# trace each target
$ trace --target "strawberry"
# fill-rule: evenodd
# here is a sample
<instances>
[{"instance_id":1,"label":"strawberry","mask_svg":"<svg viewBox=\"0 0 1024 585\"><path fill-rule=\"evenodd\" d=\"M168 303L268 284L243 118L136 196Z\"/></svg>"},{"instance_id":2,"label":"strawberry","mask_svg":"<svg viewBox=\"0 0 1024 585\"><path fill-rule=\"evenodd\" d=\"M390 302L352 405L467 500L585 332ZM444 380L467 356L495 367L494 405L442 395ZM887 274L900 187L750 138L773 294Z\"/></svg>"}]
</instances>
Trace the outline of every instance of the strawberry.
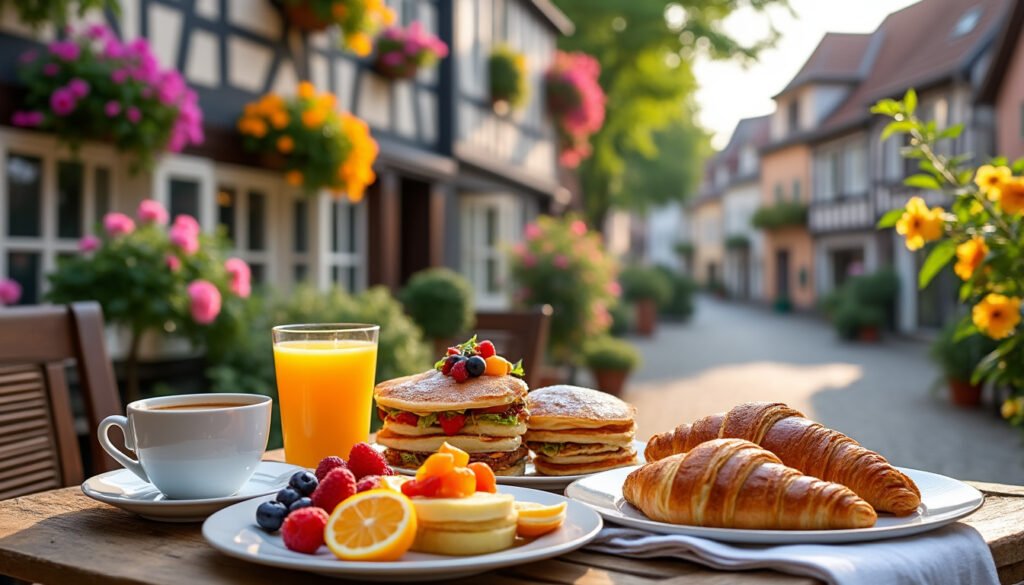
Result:
<instances>
[{"instance_id":1,"label":"strawberry","mask_svg":"<svg viewBox=\"0 0 1024 585\"><path fill-rule=\"evenodd\" d=\"M412 426L416 426L418 423L418 416L412 413L402 412L398 414L391 417L393 421L398 423Z\"/></svg>"},{"instance_id":2,"label":"strawberry","mask_svg":"<svg viewBox=\"0 0 1024 585\"><path fill-rule=\"evenodd\" d=\"M442 483L442 476L431 476L421 480L410 480L402 484L401 489L402 493L408 497L422 496L427 497L436 497Z\"/></svg>"},{"instance_id":3,"label":"strawberry","mask_svg":"<svg viewBox=\"0 0 1024 585\"><path fill-rule=\"evenodd\" d=\"M324 532L329 516L325 510L317 507L305 507L290 513L281 527L281 533L284 544L290 550L307 554L314 554L324 542Z\"/></svg>"},{"instance_id":4,"label":"strawberry","mask_svg":"<svg viewBox=\"0 0 1024 585\"><path fill-rule=\"evenodd\" d=\"M449 436L457 434L465 425L465 415L456 413L449 414L447 413L441 413L438 417L439 424L442 428L444 433Z\"/></svg>"},{"instance_id":5,"label":"strawberry","mask_svg":"<svg viewBox=\"0 0 1024 585\"><path fill-rule=\"evenodd\" d=\"M469 372L466 368L466 361L462 360L453 365L450 371L450 376L454 378L459 383L464 382L470 378Z\"/></svg>"},{"instance_id":6,"label":"strawberry","mask_svg":"<svg viewBox=\"0 0 1024 585\"><path fill-rule=\"evenodd\" d=\"M485 359L494 355L496 355L496 351L495 347L492 342L488 340L485 340L478 343L477 347L477 351L479 356Z\"/></svg>"}]
</instances>

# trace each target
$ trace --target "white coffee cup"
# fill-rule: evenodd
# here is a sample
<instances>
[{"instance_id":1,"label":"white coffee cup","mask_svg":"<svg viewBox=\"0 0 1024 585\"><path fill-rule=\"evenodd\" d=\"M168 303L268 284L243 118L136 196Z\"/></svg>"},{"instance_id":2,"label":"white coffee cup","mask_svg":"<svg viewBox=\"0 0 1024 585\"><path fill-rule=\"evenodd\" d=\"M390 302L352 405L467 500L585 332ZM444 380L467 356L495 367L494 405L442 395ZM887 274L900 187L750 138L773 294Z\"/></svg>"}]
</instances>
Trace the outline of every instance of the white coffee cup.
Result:
<instances>
[{"instance_id":1,"label":"white coffee cup","mask_svg":"<svg viewBox=\"0 0 1024 585\"><path fill-rule=\"evenodd\" d=\"M158 397L131 402L127 407L127 417L116 415L107 417L99 425L98 438L103 448L120 464L154 486L170 499L204 499L230 496L238 491L252 476L266 449L271 421L271 398L259 395L215 393ZM127 448L135 453L137 460L125 455L110 442L107 431L115 426L122 430Z\"/></svg>"}]
</instances>

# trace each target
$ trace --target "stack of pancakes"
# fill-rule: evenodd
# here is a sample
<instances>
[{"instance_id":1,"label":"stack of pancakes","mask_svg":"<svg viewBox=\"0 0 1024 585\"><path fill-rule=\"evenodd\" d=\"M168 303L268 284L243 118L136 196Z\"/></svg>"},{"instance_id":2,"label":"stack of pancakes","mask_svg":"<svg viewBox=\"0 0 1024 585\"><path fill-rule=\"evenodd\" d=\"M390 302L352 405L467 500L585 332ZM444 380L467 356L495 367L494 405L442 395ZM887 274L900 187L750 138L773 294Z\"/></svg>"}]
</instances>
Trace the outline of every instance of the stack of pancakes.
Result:
<instances>
[{"instance_id":1,"label":"stack of pancakes","mask_svg":"<svg viewBox=\"0 0 1024 585\"><path fill-rule=\"evenodd\" d=\"M412 498L417 518L417 535L411 550L419 552L448 555L474 555L490 553L509 548L514 544L517 530L517 513L514 507L514 497L510 494L497 494L478 492L467 498Z\"/></svg>"},{"instance_id":2,"label":"stack of pancakes","mask_svg":"<svg viewBox=\"0 0 1024 585\"><path fill-rule=\"evenodd\" d=\"M414 469L446 442L469 453L471 461L485 461L497 475L523 475L528 454L522 438L527 429L526 422L528 415L524 401L528 390L526 383L513 376L481 376L459 383L435 369L423 373L382 382L373 391L384 426L377 436L376 441L387 448L384 456L392 466ZM452 434L447 434L442 427L438 417L463 416L464 425Z\"/></svg>"},{"instance_id":3,"label":"stack of pancakes","mask_svg":"<svg viewBox=\"0 0 1024 585\"><path fill-rule=\"evenodd\" d=\"M538 473L546 475L574 475L592 473L636 463L636 453L633 447L636 408L609 394L581 387L560 385L538 389L528 395L527 404L530 414L526 439L528 447L535 453L534 465Z\"/></svg>"}]
</instances>

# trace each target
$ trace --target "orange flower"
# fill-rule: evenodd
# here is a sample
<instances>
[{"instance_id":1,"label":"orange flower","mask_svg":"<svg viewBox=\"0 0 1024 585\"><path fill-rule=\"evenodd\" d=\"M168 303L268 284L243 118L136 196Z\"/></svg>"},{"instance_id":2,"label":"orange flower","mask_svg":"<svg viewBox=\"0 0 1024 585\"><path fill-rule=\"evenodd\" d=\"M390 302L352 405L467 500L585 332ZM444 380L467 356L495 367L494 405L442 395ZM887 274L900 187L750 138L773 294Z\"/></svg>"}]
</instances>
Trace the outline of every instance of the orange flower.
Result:
<instances>
[{"instance_id":1,"label":"orange flower","mask_svg":"<svg viewBox=\"0 0 1024 585\"><path fill-rule=\"evenodd\" d=\"M301 81L298 86L298 94L300 98L305 99L311 99L315 97L316 93L315 87L311 83L307 81Z\"/></svg>"},{"instance_id":2,"label":"orange flower","mask_svg":"<svg viewBox=\"0 0 1024 585\"><path fill-rule=\"evenodd\" d=\"M376 177L372 167L380 149L370 134L367 124L363 121L349 114L342 114L340 118L342 131L347 138L351 146L348 157L338 170L338 177L342 184L343 189L351 201L356 202L361 200L367 186L373 183Z\"/></svg>"},{"instance_id":3,"label":"orange flower","mask_svg":"<svg viewBox=\"0 0 1024 585\"><path fill-rule=\"evenodd\" d=\"M317 97L315 107L327 110L334 110L336 103L336 97L332 94L328 92L324 92Z\"/></svg>"},{"instance_id":4,"label":"orange flower","mask_svg":"<svg viewBox=\"0 0 1024 585\"><path fill-rule=\"evenodd\" d=\"M331 6L332 15L335 19L339 21L344 20L347 14L347 7L341 2L336 2Z\"/></svg>"},{"instance_id":5,"label":"orange flower","mask_svg":"<svg viewBox=\"0 0 1024 585\"><path fill-rule=\"evenodd\" d=\"M956 253L957 261L954 267L955 273L963 280L969 280L973 274L985 259L989 251L989 247L981 236L974 236L969 240L958 245L956 249Z\"/></svg>"},{"instance_id":6,"label":"orange flower","mask_svg":"<svg viewBox=\"0 0 1024 585\"><path fill-rule=\"evenodd\" d=\"M288 184L294 186L298 186L302 185L304 179L303 175L300 171L296 170L290 170L285 175L285 179Z\"/></svg>"},{"instance_id":7,"label":"orange flower","mask_svg":"<svg viewBox=\"0 0 1024 585\"><path fill-rule=\"evenodd\" d=\"M1007 297L1000 294L990 293L972 309L972 321L982 333L993 339L1002 339L1011 335L1021 319L1020 309L1021 305L1021 299L1017 297Z\"/></svg>"},{"instance_id":8,"label":"orange flower","mask_svg":"<svg viewBox=\"0 0 1024 585\"><path fill-rule=\"evenodd\" d=\"M1024 178L1014 178L1002 183L999 189L999 204L1003 211L1008 214L1016 214L1024 210Z\"/></svg>"},{"instance_id":9,"label":"orange flower","mask_svg":"<svg viewBox=\"0 0 1024 585\"><path fill-rule=\"evenodd\" d=\"M357 55L361 57L369 55L372 49L372 43L369 35L362 32L356 32L346 36L347 46Z\"/></svg>"},{"instance_id":10,"label":"orange flower","mask_svg":"<svg viewBox=\"0 0 1024 585\"><path fill-rule=\"evenodd\" d=\"M294 140L288 135L279 137L276 143L277 148L281 153L286 154L290 153L294 148Z\"/></svg>"},{"instance_id":11,"label":"orange flower","mask_svg":"<svg viewBox=\"0 0 1024 585\"><path fill-rule=\"evenodd\" d=\"M929 209L923 199L919 197L912 197L907 203L904 213L896 225L896 231L906 237L906 245L909 250L918 250L927 242L939 239L942 235L943 221L942 216L944 212L942 208L937 207Z\"/></svg>"},{"instance_id":12,"label":"orange flower","mask_svg":"<svg viewBox=\"0 0 1024 585\"><path fill-rule=\"evenodd\" d=\"M323 125L327 117L327 113L321 108L312 108L302 112L302 121L304 126L311 129Z\"/></svg>"},{"instance_id":13,"label":"orange flower","mask_svg":"<svg viewBox=\"0 0 1024 585\"><path fill-rule=\"evenodd\" d=\"M277 110L270 114L270 122L273 128L280 130L286 127L290 120L287 112L283 110Z\"/></svg>"},{"instance_id":14,"label":"orange flower","mask_svg":"<svg viewBox=\"0 0 1024 585\"><path fill-rule=\"evenodd\" d=\"M991 165L984 165L978 168L974 181L978 186L982 193L987 194L990 200L995 201L999 199L1002 184L1012 178L1012 173L1011 169L1005 166L995 167Z\"/></svg>"}]
</instances>

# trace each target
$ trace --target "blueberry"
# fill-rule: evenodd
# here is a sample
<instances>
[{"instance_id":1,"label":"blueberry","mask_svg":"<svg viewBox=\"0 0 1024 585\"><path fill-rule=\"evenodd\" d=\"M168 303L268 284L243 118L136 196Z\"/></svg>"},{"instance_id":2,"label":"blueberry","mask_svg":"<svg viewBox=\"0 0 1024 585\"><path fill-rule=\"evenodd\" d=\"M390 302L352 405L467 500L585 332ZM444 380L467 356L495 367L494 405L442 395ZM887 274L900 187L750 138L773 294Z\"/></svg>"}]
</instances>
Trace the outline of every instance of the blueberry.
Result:
<instances>
[{"instance_id":1,"label":"blueberry","mask_svg":"<svg viewBox=\"0 0 1024 585\"><path fill-rule=\"evenodd\" d=\"M309 507L313 505L311 498L307 497L301 497L290 505L288 508L288 514L302 508Z\"/></svg>"},{"instance_id":2,"label":"blueberry","mask_svg":"<svg viewBox=\"0 0 1024 585\"><path fill-rule=\"evenodd\" d=\"M302 495L307 496L311 495L318 485L318 481L315 475L308 471L299 471L292 475L289 482L289 486L294 489Z\"/></svg>"},{"instance_id":3,"label":"blueberry","mask_svg":"<svg viewBox=\"0 0 1024 585\"><path fill-rule=\"evenodd\" d=\"M266 501L259 505L256 514L256 520L258 525L265 530L272 532L279 530L289 511L284 505L276 501Z\"/></svg>"},{"instance_id":4,"label":"blueberry","mask_svg":"<svg viewBox=\"0 0 1024 585\"><path fill-rule=\"evenodd\" d=\"M484 372L486 368L486 362L481 356L472 356L466 362L466 369L470 376L475 377L481 376Z\"/></svg>"},{"instance_id":5,"label":"blueberry","mask_svg":"<svg viewBox=\"0 0 1024 585\"><path fill-rule=\"evenodd\" d=\"M276 497L276 501L280 503L286 508L303 496L296 490L290 487L286 487L279 491Z\"/></svg>"}]
</instances>

